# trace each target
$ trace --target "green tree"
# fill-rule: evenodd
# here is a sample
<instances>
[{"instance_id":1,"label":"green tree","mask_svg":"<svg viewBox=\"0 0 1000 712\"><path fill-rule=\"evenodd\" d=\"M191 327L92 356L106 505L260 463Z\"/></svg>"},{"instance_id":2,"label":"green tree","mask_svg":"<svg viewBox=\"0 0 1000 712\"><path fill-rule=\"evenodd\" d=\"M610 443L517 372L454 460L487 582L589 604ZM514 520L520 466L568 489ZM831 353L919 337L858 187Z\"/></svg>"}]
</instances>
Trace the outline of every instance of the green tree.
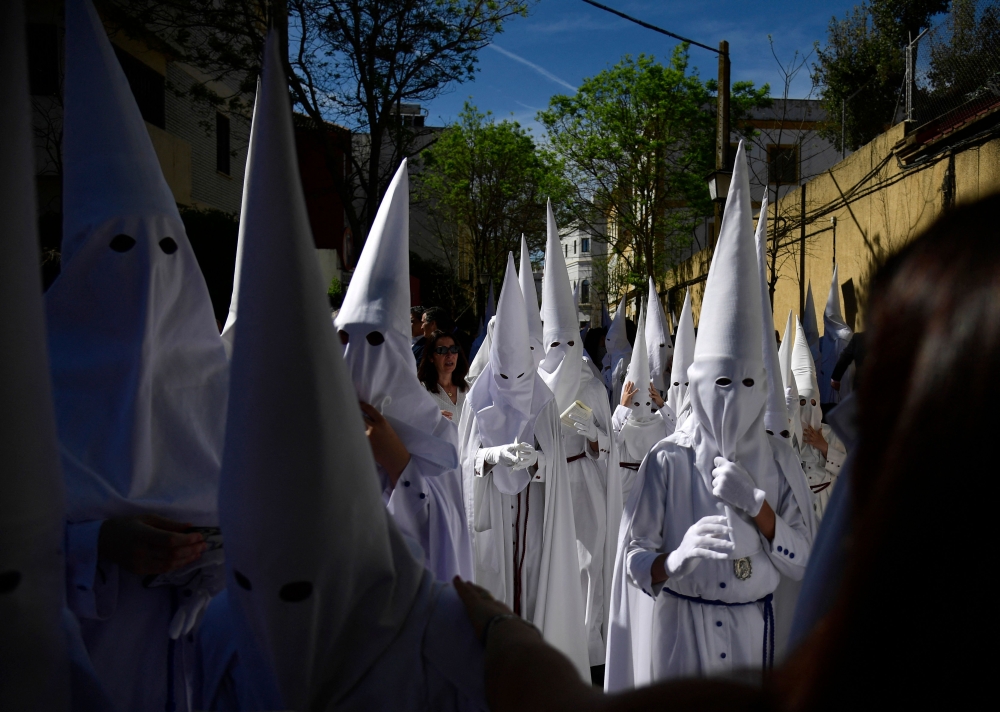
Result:
<instances>
[{"instance_id":1,"label":"green tree","mask_svg":"<svg viewBox=\"0 0 1000 712\"><path fill-rule=\"evenodd\" d=\"M935 33L924 41L930 46L930 64L926 79L927 85L922 92L921 101L940 110L954 108L969 101L985 97L993 98L1000 90L1000 7L975 0L952 0L950 32Z\"/></svg>"},{"instance_id":2,"label":"green tree","mask_svg":"<svg viewBox=\"0 0 1000 712\"><path fill-rule=\"evenodd\" d=\"M553 96L548 109L539 114L552 146L565 163L574 192L573 210L575 222L608 245L606 285L599 285L613 303L622 290L645 284L649 276L659 281L690 244L695 228L712 209L704 177L714 165L715 135L716 80L704 82L690 69L686 44L676 47L666 67L649 55L625 56L615 65L584 81L574 96ZM756 90L751 82L736 82L732 87L732 125L738 129L749 108L767 103L768 86Z\"/></svg>"},{"instance_id":3,"label":"green tree","mask_svg":"<svg viewBox=\"0 0 1000 712\"><path fill-rule=\"evenodd\" d=\"M867 0L850 11L843 19L831 18L826 46L817 50L817 62L813 67L812 80L821 93L820 98L829 120L820 133L840 150L844 148L841 121L843 115L846 147L853 150L869 142L885 130L894 121L900 105L905 75L905 48L909 41L930 25L932 17L949 9L949 0Z\"/></svg>"},{"instance_id":4,"label":"green tree","mask_svg":"<svg viewBox=\"0 0 1000 712\"><path fill-rule=\"evenodd\" d=\"M353 234L362 245L375 216L381 195L403 158L414 154L426 139L421 130L404 124L395 107L402 103L430 101L449 85L473 78L479 51L502 31L504 22L517 15L527 15L529 0L252 0L97 0L104 14L134 37L155 37L158 43L166 42L173 57L199 69L205 78L186 91L211 105L223 105L250 115L245 97L252 97L267 27L277 28L283 46L289 90L296 110L305 114L326 142L327 162ZM326 129L328 120L364 136L347 147ZM220 90L220 83L234 87L230 95ZM341 164L346 152L348 165Z\"/></svg>"},{"instance_id":5,"label":"green tree","mask_svg":"<svg viewBox=\"0 0 1000 712\"><path fill-rule=\"evenodd\" d=\"M531 251L536 252L544 248L546 199L550 198L557 207L565 202L569 194L560 163L549 153L538 146L529 132L513 120L496 120L467 102L456 123L446 129L434 144L422 153L422 169L416 172L414 181L417 198L426 211L427 226L439 241L443 257L457 278L450 307L457 318L470 310L479 315L484 301L485 282L492 279L497 286L502 283L509 251L519 256L521 235L525 236Z\"/></svg>"}]
</instances>

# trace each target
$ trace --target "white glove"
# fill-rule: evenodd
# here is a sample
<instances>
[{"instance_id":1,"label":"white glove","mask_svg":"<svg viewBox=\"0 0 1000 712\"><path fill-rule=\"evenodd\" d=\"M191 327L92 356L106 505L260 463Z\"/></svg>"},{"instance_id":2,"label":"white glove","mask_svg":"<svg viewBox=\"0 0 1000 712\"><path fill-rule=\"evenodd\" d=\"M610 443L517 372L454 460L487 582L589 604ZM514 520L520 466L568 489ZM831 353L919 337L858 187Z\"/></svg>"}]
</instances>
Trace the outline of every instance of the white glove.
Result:
<instances>
[{"instance_id":1,"label":"white glove","mask_svg":"<svg viewBox=\"0 0 1000 712\"><path fill-rule=\"evenodd\" d=\"M484 462L494 465L500 464L515 470L525 469L536 462L537 458L533 447L526 443L516 443L484 448Z\"/></svg>"},{"instance_id":2,"label":"white glove","mask_svg":"<svg viewBox=\"0 0 1000 712\"><path fill-rule=\"evenodd\" d=\"M170 623L168 632L171 639L176 639L191 632L200 621L211 599L225 588L225 576L223 538L220 533L205 535L205 541L211 547L194 562L182 568L155 577L144 585L148 587L167 585L176 587L180 600L179 606Z\"/></svg>"},{"instance_id":3,"label":"white glove","mask_svg":"<svg viewBox=\"0 0 1000 712\"><path fill-rule=\"evenodd\" d=\"M578 434L584 436L589 442L598 442L599 432L593 417L593 412L583 416L574 413L570 415L570 419L574 421L576 430Z\"/></svg>"},{"instance_id":4,"label":"white glove","mask_svg":"<svg viewBox=\"0 0 1000 712\"><path fill-rule=\"evenodd\" d=\"M665 566L669 578L677 579L689 574L696 568L702 559L723 560L735 549L734 545L728 538L732 530L726 525L727 517L723 515L714 515L704 517L688 528L680 545L666 557Z\"/></svg>"},{"instance_id":5,"label":"white glove","mask_svg":"<svg viewBox=\"0 0 1000 712\"><path fill-rule=\"evenodd\" d=\"M729 461L721 457L716 457L714 461L715 467L712 472L713 476L713 494L735 508L741 509L753 518L758 515L765 500L765 492L755 487L753 480L745 469L737 463Z\"/></svg>"}]
</instances>

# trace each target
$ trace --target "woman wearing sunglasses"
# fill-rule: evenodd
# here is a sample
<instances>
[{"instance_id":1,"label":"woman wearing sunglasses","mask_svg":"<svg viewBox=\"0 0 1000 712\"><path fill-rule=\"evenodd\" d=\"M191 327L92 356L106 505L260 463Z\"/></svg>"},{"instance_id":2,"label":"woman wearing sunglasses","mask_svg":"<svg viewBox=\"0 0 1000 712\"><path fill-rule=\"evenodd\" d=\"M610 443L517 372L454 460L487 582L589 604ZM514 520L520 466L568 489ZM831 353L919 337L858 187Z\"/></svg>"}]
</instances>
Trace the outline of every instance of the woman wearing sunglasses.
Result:
<instances>
[{"instance_id":1,"label":"woman wearing sunglasses","mask_svg":"<svg viewBox=\"0 0 1000 712\"><path fill-rule=\"evenodd\" d=\"M465 381L465 376L468 370L468 363L462 350L453 337L441 331L434 331L426 342L418 372L419 379L438 403L444 416L457 423L465 400L465 392L468 387Z\"/></svg>"}]
</instances>

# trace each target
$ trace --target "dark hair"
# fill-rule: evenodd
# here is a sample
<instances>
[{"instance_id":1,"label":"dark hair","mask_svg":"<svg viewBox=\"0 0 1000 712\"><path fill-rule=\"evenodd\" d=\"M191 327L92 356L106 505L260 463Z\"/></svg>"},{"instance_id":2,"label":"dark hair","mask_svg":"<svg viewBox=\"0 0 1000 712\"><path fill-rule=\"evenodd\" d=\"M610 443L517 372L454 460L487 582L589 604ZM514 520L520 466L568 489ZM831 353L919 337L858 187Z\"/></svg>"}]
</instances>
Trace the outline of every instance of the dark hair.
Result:
<instances>
[{"instance_id":1,"label":"dark hair","mask_svg":"<svg viewBox=\"0 0 1000 712\"><path fill-rule=\"evenodd\" d=\"M993 562L995 471L988 461L999 424L995 405L1000 401L1000 238L995 224L1000 208L1000 195L946 214L885 264L874 277L866 317L867 352L858 393L858 444L851 476L851 532L844 542L846 569L835 603L779 678L791 710L875 709L920 700L922 708L946 704L956 709L970 708L989 691L992 637L984 628L987 609L979 604Z\"/></svg>"},{"instance_id":2,"label":"dark hair","mask_svg":"<svg viewBox=\"0 0 1000 712\"><path fill-rule=\"evenodd\" d=\"M453 329L452 321L447 311L440 307L431 307L425 310L423 314L427 323L436 323L438 330L450 335Z\"/></svg>"},{"instance_id":3,"label":"dark hair","mask_svg":"<svg viewBox=\"0 0 1000 712\"><path fill-rule=\"evenodd\" d=\"M464 351L455 336L438 330L432 333L425 343L422 358L418 368L418 378L431 393L439 393L438 380L438 374L433 361L434 351L440 338L450 338L458 349L456 367L452 374L452 381L460 391L465 392L468 386L465 380L468 370L468 363Z\"/></svg>"},{"instance_id":4,"label":"dark hair","mask_svg":"<svg viewBox=\"0 0 1000 712\"><path fill-rule=\"evenodd\" d=\"M419 317L423 315L425 311L424 307L420 306L414 306L410 308L410 314L415 315Z\"/></svg>"}]
</instances>

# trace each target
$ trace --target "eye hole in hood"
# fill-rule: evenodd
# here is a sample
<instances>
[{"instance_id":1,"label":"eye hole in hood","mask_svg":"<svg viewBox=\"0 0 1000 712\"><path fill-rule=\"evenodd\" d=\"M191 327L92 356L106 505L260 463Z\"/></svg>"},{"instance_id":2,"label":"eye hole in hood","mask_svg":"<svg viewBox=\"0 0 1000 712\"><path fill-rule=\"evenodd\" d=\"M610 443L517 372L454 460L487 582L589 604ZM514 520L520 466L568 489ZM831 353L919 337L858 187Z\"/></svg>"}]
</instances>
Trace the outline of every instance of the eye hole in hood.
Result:
<instances>
[{"instance_id":1,"label":"eye hole in hood","mask_svg":"<svg viewBox=\"0 0 1000 712\"><path fill-rule=\"evenodd\" d=\"M240 587L248 591L252 590L252 585L249 579L244 575L237 570L234 570L234 577Z\"/></svg>"},{"instance_id":2,"label":"eye hole in hood","mask_svg":"<svg viewBox=\"0 0 1000 712\"><path fill-rule=\"evenodd\" d=\"M385 339L382 333L378 331L372 331L367 334L366 339L369 344L375 346L380 345L384 343Z\"/></svg>"},{"instance_id":3,"label":"eye hole in hood","mask_svg":"<svg viewBox=\"0 0 1000 712\"><path fill-rule=\"evenodd\" d=\"M123 253L128 251L134 247L136 243L135 239L125 234L118 234L113 238L109 244L109 247L116 252Z\"/></svg>"},{"instance_id":4,"label":"eye hole in hood","mask_svg":"<svg viewBox=\"0 0 1000 712\"><path fill-rule=\"evenodd\" d=\"M313 586L311 582L305 581L299 581L286 584L279 590L279 596L283 601L295 603L305 600L310 596L313 590Z\"/></svg>"},{"instance_id":5,"label":"eye hole in hood","mask_svg":"<svg viewBox=\"0 0 1000 712\"><path fill-rule=\"evenodd\" d=\"M165 237L159 241L159 245L162 251L166 254L172 254L176 252L178 248L178 246L174 239L170 237Z\"/></svg>"},{"instance_id":6,"label":"eye hole in hood","mask_svg":"<svg viewBox=\"0 0 1000 712\"><path fill-rule=\"evenodd\" d=\"M338 334L341 342L343 345L347 345L349 342L349 333L344 330L339 330Z\"/></svg>"},{"instance_id":7,"label":"eye hole in hood","mask_svg":"<svg viewBox=\"0 0 1000 712\"><path fill-rule=\"evenodd\" d=\"M722 377L716 380L716 385L723 386L728 386L732 383L731 379Z\"/></svg>"}]
</instances>

